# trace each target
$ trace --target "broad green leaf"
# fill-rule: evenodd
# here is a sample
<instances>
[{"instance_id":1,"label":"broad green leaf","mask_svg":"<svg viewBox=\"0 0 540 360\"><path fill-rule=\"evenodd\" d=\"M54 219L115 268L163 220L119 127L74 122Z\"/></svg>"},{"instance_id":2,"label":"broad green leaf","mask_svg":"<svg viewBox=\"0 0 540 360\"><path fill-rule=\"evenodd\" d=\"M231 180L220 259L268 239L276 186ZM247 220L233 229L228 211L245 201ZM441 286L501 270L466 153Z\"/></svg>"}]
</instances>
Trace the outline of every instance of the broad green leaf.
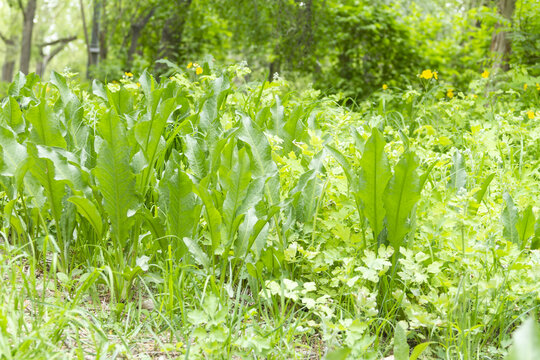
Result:
<instances>
[{"instance_id":1,"label":"broad green leaf","mask_svg":"<svg viewBox=\"0 0 540 360\"><path fill-rule=\"evenodd\" d=\"M32 124L32 128L30 136L30 139L37 144L66 148L66 142L58 126L58 122L55 118L55 115L48 106L46 106L44 101L34 106L31 106L25 114L27 120Z\"/></svg>"},{"instance_id":2,"label":"broad green leaf","mask_svg":"<svg viewBox=\"0 0 540 360\"><path fill-rule=\"evenodd\" d=\"M196 178L200 180L205 177L208 173L209 164L208 163L206 152L203 145L193 137L188 134L185 138L185 146L184 153L188 160L189 167L193 171Z\"/></svg>"},{"instance_id":3,"label":"broad green leaf","mask_svg":"<svg viewBox=\"0 0 540 360\"><path fill-rule=\"evenodd\" d=\"M206 221L209 228L212 245L214 252L221 244L221 227L223 222L222 219L221 214L214 204L212 197L210 193L210 177L206 177L198 184L194 185L194 190L198 196L199 196L203 203L205 210L204 212Z\"/></svg>"},{"instance_id":4,"label":"broad green leaf","mask_svg":"<svg viewBox=\"0 0 540 360\"><path fill-rule=\"evenodd\" d=\"M421 193L420 184L420 178L417 173L418 161L414 153L407 151L401 158L394 168L394 174L387 186L383 196L384 207L386 211L388 238L397 253L404 237L410 230L408 219L415 205L420 198Z\"/></svg>"},{"instance_id":5,"label":"broad green leaf","mask_svg":"<svg viewBox=\"0 0 540 360\"><path fill-rule=\"evenodd\" d=\"M127 114L133 111L133 107L134 103L133 94L123 86L121 86L119 91L113 92L107 89L107 98L110 104L114 106L114 108L118 114Z\"/></svg>"},{"instance_id":6,"label":"broad green leaf","mask_svg":"<svg viewBox=\"0 0 540 360\"><path fill-rule=\"evenodd\" d=\"M98 128L100 135L104 140L99 147L97 162L97 167L93 170L98 184L98 190L103 196L104 208L111 222L113 239L120 244L124 244L127 239L129 230L128 217L128 212L134 208L137 204L135 192L135 178L131 170L129 163L129 158L130 150L125 133L125 129L116 113L109 111L99 118Z\"/></svg>"},{"instance_id":7,"label":"broad green leaf","mask_svg":"<svg viewBox=\"0 0 540 360\"><path fill-rule=\"evenodd\" d=\"M26 83L26 75L21 72L20 72L15 75L13 82L10 85L8 90L8 94L15 97L20 96L21 89L23 89Z\"/></svg>"},{"instance_id":8,"label":"broad green leaf","mask_svg":"<svg viewBox=\"0 0 540 360\"><path fill-rule=\"evenodd\" d=\"M84 197L80 196L72 196L67 200L73 203L77 207L77 211L89 222L96 232L99 238L101 237L103 229L103 221L96 205L90 200Z\"/></svg>"},{"instance_id":9,"label":"broad green leaf","mask_svg":"<svg viewBox=\"0 0 540 360\"><path fill-rule=\"evenodd\" d=\"M15 98L10 96L4 104L0 113L0 119L12 129L18 133L24 131L24 122L22 117L22 113L20 109L19 103L17 102Z\"/></svg>"},{"instance_id":10,"label":"broad green leaf","mask_svg":"<svg viewBox=\"0 0 540 360\"><path fill-rule=\"evenodd\" d=\"M343 169L347 178L350 187L353 193L357 193L359 190L359 181L358 177L349 162L343 154L333 147L329 145L326 145L326 150L330 152L330 153L336 160Z\"/></svg>"},{"instance_id":11,"label":"broad green leaf","mask_svg":"<svg viewBox=\"0 0 540 360\"><path fill-rule=\"evenodd\" d=\"M69 88L65 78L61 75L53 71L51 74L51 84L57 87L60 94L60 105L65 118L65 125L68 131L67 137L68 139L68 147L71 149L79 150L83 145L88 133L88 128L83 123L84 109L79 99Z\"/></svg>"},{"instance_id":12,"label":"broad green leaf","mask_svg":"<svg viewBox=\"0 0 540 360\"><path fill-rule=\"evenodd\" d=\"M54 165L55 171L55 180L66 182L74 192L82 192L89 193L89 189L87 184L83 179L83 175L80 167L75 166L67 157L68 156L73 155L62 149L51 147L37 145L38 154L40 158L45 158L51 160Z\"/></svg>"},{"instance_id":13,"label":"broad green leaf","mask_svg":"<svg viewBox=\"0 0 540 360\"><path fill-rule=\"evenodd\" d=\"M0 147L2 151L2 156L0 159L0 175L14 177L17 170L27 157L26 147L17 141L16 136L11 130L0 126Z\"/></svg>"},{"instance_id":14,"label":"broad green leaf","mask_svg":"<svg viewBox=\"0 0 540 360\"><path fill-rule=\"evenodd\" d=\"M62 213L62 202L65 192L65 184L62 182L55 179L55 170L53 162L48 159L39 157L38 152L34 144L28 142L27 150L32 160L31 165L29 169L31 174L36 178L41 185L48 200L48 205L50 209L56 225L60 227L60 220ZM59 237L60 243L62 243L61 235L58 232L57 236Z\"/></svg>"},{"instance_id":15,"label":"broad green leaf","mask_svg":"<svg viewBox=\"0 0 540 360\"><path fill-rule=\"evenodd\" d=\"M210 264L210 260L208 256L204 253L197 243L191 239L187 237L183 237L183 241L186 246L188 250L196 261L200 264L204 266L205 268L209 268Z\"/></svg>"},{"instance_id":16,"label":"broad green leaf","mask_svg":"<svg viewBox=\"0 0 540 360\"><path fill-rule=\"evenodd\" d=\"M281 103L279 96L275 95L274 98L275 103L274 104L270 109L270 110L272 117L272 123L267 125L272 129L273 129L273 134L279 136L280 136L284 115L284 107Z\"/></svg>"},{"instance_id":17,"label":"broad green leaf","mask_svg":"<svg viewBox=\"0 0 540 360\"><path fill-rule=\"evenodd\" d=\"M348 347L345 347L330 351L325 355L324 360L344 360L348 359L349 354L351 353L352 349Z\"/></svg>"},{"instance_id":18,"label":"broad green leaf","mask_svg":"<svg viewBox=\"0 0 540 360\"><path fill-rule=\"evenodd\" d=\"M524 248L529 238L533 236L535 232L535 225L536 219L531 205L529 205L523 212L520 216L516 224L516 228L520 244L520 248Z\"/></svg>"},{"instance_id":19,"label":"broad green leaf","mask_svg":"<svg viewBox=\"0 0 540 360\"><path fill-rule=\"evenodd\" d=\"M519 241L519 236L516 227L519 218L518 214L518 210L514 204L513 200L509 193L505 192L503 195L506 205L502 213L502 221L504 226L503 233L507 240L517 244Z\"/></svg>"},{"instance_id":20,"label":"broad green leaf","mask_svg":"<svg viewBox=\"0 0 540 360\"><path fill-rule=\"evenodd\" d=\"M451 170L450 178L451 178L449 185L452 189L458 190L466 186L467 178L466 168L464 159L460 151L456 150L453 155L452 160L453 158L453 164Z\"/></svg>"},{"instance_id":21,"label":"broad green leaf","mask_svg":"<svg viewBox=\"0 0 540 360\"><path fill-rule=\"evenodd\" d=\"M528 319L516 330L512 336L513 340L513 344L506 359L507 360L535 360L540 359L540 329L537 320L533 317Z\"/></svg>"},{"instance_id":22,"label":"broad green leaf","mask_svg":"<svg viewBox=\"0 0 540 360\"><path fill-rule=\"evenodd\" d=\"M480 188L474 195L474 200L472 200L469 204L468 212L470 216L475 216L486 192L490 184L494 178L496 173L492 173L484 180Z\"/></svg>"},{"instance_id":23,"label":"broad green leaf","mask_svg":"<svg viewBox=\"0 0 540 360\"><path fill-rule=\"evenodd\" d=\"M395 325L394 338L394 348L393 346L394 354L394 360L409 360L409 346L407 340L406 332L399 323Z\"/></svg>"},{"instance_id":24,"label":"broad green leaf","mask_svg":"<svg viewBox=\"0 0 540 360\"><path fill-rule=\"evenodd\" d=\"M98 97L106 101L107 101L107 94L102 83L94 79L92 83L92 93Z\"/></svg>"},{"instance_id":25,"label":"broad green leaf","mask_svg":"<svg viewBox=\"0 0 540 360\"><path fill-rule=\"evenodd\" d=\"M416 360L430 344L434 344L434 342L425 342L415 346L409 358L409 360Z\"/></svg>"},{"instance_id":26,"label":"broad green leaf","mask_svg":"<svg viewBox=\"0 0 540 360\"><path fill-rule=\"evenodd\" d=\"M195 229L199 221L201 208L193 191L193 184L191 180L181 169L177 168L172 176L164 181L167 185L169 198L167 210L167 227L168 233L173 235L181 239L185 237L193 238Z\"/></svg>"},{"instance_id":27,"label":"broad green leaf","mask_svg":"<svg viewBox=\"0 0 540 360\"><path fill-rule=\"evenodd\" d=\"M228 168L224 167L220 168L219 175L220 183L222 190L226 192L225 198L223 203L222 214L224 222L227 226L228 235L231 239L236 230L233 225L238 216L241 215L238 211L246 198L251 180L250 161L245 147L240 150L233 153L234 164L232 168Z\"/></svg>"},{"instance_id":28,"label":"broad green leaf","mask_svg":"<svg viewBox=\"0 0 540 360\"><path fill-rule=\"evenodd\" d=\"M383 228L383 221L386 214L383 202L383 195L387 184L391 176L390 168L387 157L384 151L385 143L384 137L377 128L373 128L371 137L366 141L364 152L360 161L362 184L360 189L359 196L363 203L364 207L364 213L368 220L373 231L375 241Z\"/></svg>"},{"instance_id":29,"label":"broad green leaf","mask_svg":"<svg viewBox=\"0 0 540 360\"><path fill-rule=\"evenodd\" d=\"M256 177L267 177L271 176L277 172L277 167L272 158L270 145L266 137L263 132L255 128L250 118L243 114L241 116L242 128L238 136L238 138L250 146L250 157L252 158L253 172Z\"/></svg>"},{"instance_id":30,"label":"broad green leaf","mask_svg":"<svg viewBox=\"0 0 540 360\"><path fill-rule=\"evenodd\" d=\"M50 75L50 83L55 86L58 90L60 94L63 103L66 105L72 101L78 101L77 97L72 93L68 86L65 78L61 75L54 71L52 71Z\"/></svg>"}]
</instances>

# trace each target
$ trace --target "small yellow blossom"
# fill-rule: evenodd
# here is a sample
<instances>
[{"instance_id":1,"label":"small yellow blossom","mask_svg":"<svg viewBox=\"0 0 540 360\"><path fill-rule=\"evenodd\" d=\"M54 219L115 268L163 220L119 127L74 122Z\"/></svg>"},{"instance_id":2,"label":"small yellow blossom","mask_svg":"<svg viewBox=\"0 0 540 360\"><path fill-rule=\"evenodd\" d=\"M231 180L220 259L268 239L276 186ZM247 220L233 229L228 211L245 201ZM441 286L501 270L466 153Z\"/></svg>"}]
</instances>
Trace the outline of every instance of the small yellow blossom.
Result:
<instances>
[{"instance_id":1,"label":"small yellow blossom","mask_svg":"<svg viewBox=\"0 0 540 360\"><path fill-rule=\"evenodd\" d=\"M488 70L484 70L484 72L480 75L484 78L488 78L490 73Z\"/></svg>"},{"instance_id":2,"label":"small yellow blossom","mask_svg":"<svg viewBox=\"0 0 540 360\"><path fill-rule=\"evenodd\" d=\"M427 80L431 79L434 75L432 71L429 69L425 70L424 70L420 76L420 78L427 79Z\"/></svg>"},{"instance_id":3,"label":"small yellow blossom","mask_svg":"<svg viewBox=\"0 0 540 360\"><path fill-rule=\"evenodd\" d=\"M446 94L449 99L450 97L450 99L454 97L453 89L448 89L447 92L447 94Z\"/></svg>"},{"instance_id":4,"label":"small yellow blossom","mask_svg":"<svg viewBox=\"0 0 540 360\"><path fill-rule=\"evenodd\" d=\"M136 83L137 87L141 87L141 86L140 82L138 82Z\"/></svg>"},{"instance_id":5,"label":"small yellow blossom","mask_svg":"<svg viewBox=\"0 0 540 360\"><path fill-rule=\"evenodd\" d=\"M533 119L535 118L535 114L534 111L529 110L527 113L528 120L529 119Z\"/></svg>"},{"instance_id":6,"label":"small yellow blossom","mask_svg":"<svg viewBox=\"0 0 540 360\"><path fill-rule=\"evenodd\" d=\"M383 84L382 87L383 90L387 90L388 89L388 85L387 84Z\"/></svg>"},{"instance_id":7,"label":"small yellow blossom","mask_svg":"<svg viewBox=\"0 0 540 360\"><path fill-rule=\"evenodd\" d=\"M197 67L196 70L196 74L199 75L203 73L203 69L201 67Z\"/></svg>"},{"instance_id":8,"label":"small yellow blossom","mask_svg":"<svg viewBox=\"0 0 540 360\"><path fill-rule=\"evenodd\" d=\"M526 82L523 86L523 90L526 91L528 87L528 85Z\"/></svg>"},{"instance_id":9,"label":"small yellow blossom","mask_svg":"<svg viewBox=\"0 0 540 360\"><path fill-rule=\"evenodd\" d=\"M191 63L190 61L187 66L187 69L190 69L193 65L192 61Z\"/></svg>"},{"instance_id":10,"label":"small yellow blossom","mask_svg":"<svg viewBox=\"0 0 540 360\"><path fill-rule=\"evenodd\" d=\"M125 76L129 77L133 77L133 74L130 72L125 72Z\"/></svg>"},{"instance_id":11,"label":"small yellow blossom","mask_svg":"<svg viewBox=\"0 0 540 360\"><path fill-rule=\"evenodd\" d=\"M538 83L536 83L536 88L539 92L540 90L540 84Z\"/></svg>"},{"instance_id":12,"label":"small yellow blossom","mask_svg":"<svg viewBox=\"0 0 540 360\"><path fill-rule=\"evenodd\" d=\"M438 80L438 72L437 71L433 71L433 75L436 80Z\"/></svg>"}]
</instances>

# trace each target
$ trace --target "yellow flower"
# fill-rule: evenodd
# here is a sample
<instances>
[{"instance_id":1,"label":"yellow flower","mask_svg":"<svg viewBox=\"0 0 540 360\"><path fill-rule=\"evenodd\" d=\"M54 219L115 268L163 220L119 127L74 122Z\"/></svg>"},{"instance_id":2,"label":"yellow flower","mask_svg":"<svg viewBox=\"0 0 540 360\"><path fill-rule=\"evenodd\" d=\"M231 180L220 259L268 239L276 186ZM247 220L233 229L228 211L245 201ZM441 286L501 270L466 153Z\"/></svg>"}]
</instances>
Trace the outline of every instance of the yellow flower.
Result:
<instances>
[{"instance_id":1,"label":"yellow flower","mask_svg":"<svg viewBox=\"0 0 540 360\"><path fill-rule=\"evenodd\" d=\"M538 83L536 83L536 88L539 92L540 90L540 84Z\"/></svg>"},{"instance_id":2,"label":"yellow flower","mask_svg":"<svg viewBox=\"0 0 540 360\"><path fill-rule=\"evenodd\" d=\"M431 70L429 69L425 70L424 70L420 76L420 78L427 79L429 80L430 79L433 77L433 74Z\"/></svg>"},{"instance_id":3,"label":"yellow flower","mask_svg":"<svg viewBox=\"0 0 540 360\"><path fill-rule=\"evenodd\" d=\"M529 119L533 119L535 118L535 114L534 111L529 110L527 113L528 120Z\"/></svg>"},{"instance_id":4,"label":"yellow flower","mask_svg":"<svg viewBox=\"0 0 540 360\"><path fill-rule=\"evenodd\" d=\"M523 86L523 90L526 91L528 87L528 85L526 82Z\"/></svg>"},{"instance_id":5,"label":"yellow flower","mask_svg":"<svg viewBox=\"0 0 540 360\"><path fill-rule=\"evenodd\" d=\"M447 92L447 94L446 94L449 99L450 97L450 99L454 97L453 89L448 89Z\"/></svg>"},{"instance_id":6,"label":"yellow flower","mask_svg":"<svg viewBox=\"0 0 540 360\"><path fill-rule=\"evenodd\" d=\"M196 74L199 75L203 73L203 69L201 67L197 67L196 70Z\"/></svg>"},{"instance_id":7,"label":"yellow flower","mask_svg":"<svg viewBox=\"0 0 540 360\"><path fill-rule=\"evenodd\" d=\"M138 82L136 83L137 87L141 87L141 84Z\"/></svg>"},{"instance_id":8,"label":"yellow flower","mask_svg":"<svg viewBox=\"0 0 540 360\"><path fill-rule=\"evenodd\" d=\"M130 72L125 72L125 76L129 77L133 77L133 74Z\"/></svg>"},{"instance_id":9,"label":"yellow flower","mask_svg":"<svg viewBox=\"0 0 540 360\"><path fill-rule=\"evenodd\" d=\"M438 80L438 72L437 71L433 71L433 75L436 80Z\"/></svg>"},{"instance_id":10,"label":"yellow flower","mask_svg":"<svg viewBox=\"0 0 540 360\"><path fill-rule=\"evenodd\" d=\"M488 78L490 73L488 70L484 70L484 72L480 75L484 78Z\"/></svg>"},{"instance_id":11,"label":"yellow flower","mask_svg":"<svg viewBox=\"0 0 540 360\"><path fill-rule=\"evenodd\" d=\"M193 65L192 61L191 63L190 61L187 66L187 69L190 69Z\"/></svg>"},{"instance_id":12,"label":"yellow flower","mask_svg":"<svg viewBox=\"0 0 540 360\"><path fill-rule=\"evenodd\" d=\"M382 87L383 90L387 90L388 89L388 85L387 84L383 84Z\"/></svg>"}]
</instances>

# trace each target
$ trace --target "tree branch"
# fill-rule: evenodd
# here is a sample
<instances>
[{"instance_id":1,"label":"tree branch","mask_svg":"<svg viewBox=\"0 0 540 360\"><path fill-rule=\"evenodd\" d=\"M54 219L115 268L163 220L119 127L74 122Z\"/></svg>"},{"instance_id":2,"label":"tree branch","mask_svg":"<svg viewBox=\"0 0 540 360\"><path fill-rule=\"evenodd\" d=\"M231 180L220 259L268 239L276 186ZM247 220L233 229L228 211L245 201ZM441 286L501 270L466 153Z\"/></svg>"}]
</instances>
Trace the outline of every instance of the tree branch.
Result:
<instances>
[{"instance_id":1,"label":"tree branch","mask_svg":"<svg viewBox=\"0 0 540 360\"><path fill-rule=\"evenodd\" d=\"M0 33L0 39L6 43L8 45L14 45L14 40L5 36L1 31Z\"/></svg>"},{"instance_id":2,"label":"tree branch","mask_svg":"<svg viewBox=\"0 0 540 360\"><path fill-rule=\"evenodd\" d=\"M26 11L23 5L21 0L17 0L17 3L19 7L23 14L23 17L26 17Z\"/></svg>"},{"instance_id":3,"label":"tree branch","mask_svg":"<svg viewBox=\"0 0 540 360\"><path fill-rule=\"evenodd\" d=\"M66 44L70 42L75 40L77 37L78 36L74 35L73 36L62 38L38 45L41 48L58 44L63 43L61 44Z\"/></svg>"}]
</instances>

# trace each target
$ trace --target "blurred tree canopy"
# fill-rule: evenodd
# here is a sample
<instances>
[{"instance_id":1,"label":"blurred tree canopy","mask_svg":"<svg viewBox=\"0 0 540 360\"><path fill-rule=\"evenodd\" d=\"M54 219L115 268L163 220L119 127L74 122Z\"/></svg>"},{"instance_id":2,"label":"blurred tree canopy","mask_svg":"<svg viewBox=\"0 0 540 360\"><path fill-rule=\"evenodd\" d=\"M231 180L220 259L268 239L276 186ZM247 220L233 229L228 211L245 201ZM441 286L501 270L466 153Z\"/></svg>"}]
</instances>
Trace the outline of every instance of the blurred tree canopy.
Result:
<instances>
[{"instance_id":1,"label":"blurred tree canopy","mask_svg":"<svg viewBox=\"0 0 540 360\"><path fill-rule=\"evenodd\" d=\"M272 79L275 73L300 79L328 92L337 92L353 100L367 95L384 84L403 86L425 68L434 69L458 86L466 84L471 77L486 68L498 67L502 71L518 67L535 76L540 75L540 2L533 0L398 0L158 0L73 0L0 0L0 13L4 20L0 25L0 57L3 81L10 81L18 70L46 75L49 69L62 70L67 67L90 78L113 80L121 77L124 72L140 72L147 67L159 75L170 71L167 65L156 60L165 59L181 67L210 55L218 62L235 62L246 61L253 70Z\"/></svg>"}]
</instances>

